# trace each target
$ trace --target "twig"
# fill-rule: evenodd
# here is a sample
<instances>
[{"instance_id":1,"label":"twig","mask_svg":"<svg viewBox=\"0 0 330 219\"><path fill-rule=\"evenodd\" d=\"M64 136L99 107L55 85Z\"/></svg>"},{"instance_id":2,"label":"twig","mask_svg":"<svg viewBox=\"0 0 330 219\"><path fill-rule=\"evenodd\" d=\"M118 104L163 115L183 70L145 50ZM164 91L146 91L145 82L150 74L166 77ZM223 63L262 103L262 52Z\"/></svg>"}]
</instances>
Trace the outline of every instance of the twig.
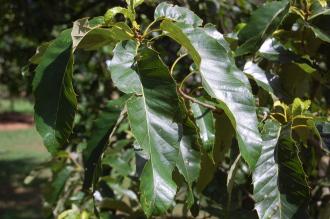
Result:
<instances>
[{"instance_id":1,"label":"twig","mask_svg":"<svg viewBox=\"0 0 330 219\"><path fill-rule=\"evenodd\" d=\"M173 75L173 72L175 67L179 61L183 58L189 54L186 53L182 55L181 55L176 59L172 65L170 70L170 74Z\"/></svg>"},{"instance_id":2,"label":"twig","mask_svg":"<svg viewBox=\"0 0 330 219\"><path fill-rule=\"evenodd\" d=\"M219 109L216 107L212 105L202 102L195 98L188 95L180 88L178 88L178 92L186 99L187 99L204 107L209 109L218 114L222 114L223 112L223 110Z\"/></svg>"}]
</instances>

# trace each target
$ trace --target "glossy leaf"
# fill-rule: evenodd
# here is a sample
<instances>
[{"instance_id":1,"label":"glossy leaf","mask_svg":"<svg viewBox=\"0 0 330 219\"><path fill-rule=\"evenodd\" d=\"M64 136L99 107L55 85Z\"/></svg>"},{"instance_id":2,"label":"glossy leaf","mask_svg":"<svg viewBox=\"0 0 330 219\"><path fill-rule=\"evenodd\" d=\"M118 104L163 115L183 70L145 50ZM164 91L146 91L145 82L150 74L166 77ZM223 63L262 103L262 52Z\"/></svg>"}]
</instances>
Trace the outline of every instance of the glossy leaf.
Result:
<instances>
[{"instance_id":1,"label":"glossy leaf","mask_svg":"<svg viewBox=\"0 0 330 219\"><path fill-rule=\"evenodd\" d=\"M174 6L174 5L164 2L159 4L155 10L154 16L155 20L159 20L163 18L165 18L179 22L192 25L195 26L201 26L203 22L195 13L186 8L182 7Z\"/></svg>"},{"instance_id":2,"label":"glossy leaf","mask_svg":"<svg viewBox=\"0 0 330 219\"><path fill-rule=\"evenodd\" d=\"M200 175L196 184L196 191L199 193L203 192L203 191L212 180L215 173L219 165L225 158L226 154L232 145L232 141L235 135L235 131L228 117L224 114L220 115L214 114L215 120L215 142L212 157L212 159L204 154L202 155L201 162L201 168Z\"/></svg>"},{"instance_id":3,"label":"glossy leaf","mask_svg":"<svg viewBox=\"0 0 330 219\"><path fill-rule=\"evenodd\" d=\"M193 121L189 119L189 114L183 123L182 128L182 134L179 148L178 159L176 165L181 175L183 175L188 185L188 189L189 189L188 193L187 204L189 209L193 205L194 201L194 196L192 190L192 184L198 179L200 172L201 166L201 158L199 148L200 148L199 137L197 132L197 128ZM185 113L188 114L188 112Z\"/></svg>"},{"instance_id":4,"label":"glossy leaf","mask_svg":"<svg viewBox=\"0 0 330 219\"><path fill-rule=\"evenodd\" d=\"M90 187L94 179L94 175L95 169L99 162L100 157L107 145L109 136L119 117L129 96L126 95L116 100L113 100L109 102L104 110L99 116L94 125L91 138L88 140L86 149L83 152L83 156L85 171L84 183L83 187L87 189Z\"/></svg>"},{"instance_id":5,"label":"glossy leaf","mask_svg":"<svg viewBox=\"0 0 330 219\"><path fill-rule=\"evenodd\" d=\"M259 156L261 149L261 141L260 134L257 127L258 121L256 115L255 101L251 91L250 85L246 76L235 65L232 59L228 54L225 48L215 39L209 35L201 28L196 28L179 23L174 23L168 20L164 20L160 26L166 33L170 37L186 48L197 66L201 74L203 86L208 94L219 101L218 106L223 109L231 121L236 130L237 136L241 153L243 157L253 170Z\"/></svg>"},{"instance_id":6,"label":"glossy leaf","mask_svg":"<svg viewBox=\"0 0 330 219\"><path fill-rule=\"evenodd\" d=\"M108 68L111 73L111 77L114 84L120 90L125 93L136 93L141 94L141 83L138 75L133 68L135 62L135 58L137 54L138 44L136 41L130 40L128 41L119 42L116 46L113 52L113 57L111 61L107 62Z\"/></svg>"},{"instance_id":7,"label":"glossy leaf","mask_svg":"<svg viewBox=\"0 0 330 219\"><path fill-rule=\"evenodd\" d=\"M142 96L136 96L131 98L127 103L128 115L132 131L138 143L145 152L149 154L149 159L143 170L142 174L140 178L141 204L144 211L147 216L163 214L174 204L174 198L176 191L176 186L172 178L172 173L178 157L179 141L179 126L174 120L179 110L179 104L174 81L171 77L167 68L160 59L158 55L154 50L147 48L141 48L138 53L139 57L137 61L137 69L142 85Z\"/></svg>"},{"instance_id":8,"label":"glossy leaf","mask_svg":"<svg viewBox=\"0 0 330 219\"><path fill-rule=\"evenodd\" d=\"M62 32L48 47L35 71L36 73L33 82L33 89L35 97L35 118L37 130L42 137L45 145L50 153L55 154L58 150L62 149L67 145L69 137L72 131L73 123L77 104L76 95L73 88L72 81L73 67L72 44L70 32L72 31L69 29Z\"/></svg>"},{"instance_id":9,"label":"glossy leaf","mask_svg":"<svg viewBox=\"0 0 330 219\"><path fill-rule=\"evenodd\" d=\"M276 76L273 76L273 79L272 78L268 78L266 74L257 64L252 62L253 61L249 61L245 64L243 72L254 79L258 85L259 86L271 94L274 94L273 87L272 89L271 82ZM272 75L267 75L270 76Z\"/></svg>"},{"instance_id":10,"label":"glossy leaf","mask_svg":"<svg viewBox=\"0 0 330 219\"><path fill-rule=\"evenodd\" d=\"M253 174L254 196L256 203L255 207L261 219L271 218L280 219L292 218L299 208L306 200L308 196L308 187L301 161L298 156L298 149L294 141L291 136L291 129L288 125L281 128L281 126L277 121L267 120L263 128L262 134L264 142L262 154L257 164L257 166Z\"/></svg>"},{"instance_id":11,"label":"glossy leaf","mask_svg":"<svg viewBox=\"0 0 330 219\"><path fill-rule=\"evenodd\" d=\"M236 55L239 56L247 54L253 52L257 51L262 44L265 39L279 26L283 19L286 15L288 11L288 0L283 0L281 1L272 1L267 3L260 7L255 11L252 14L249 21L245 27L238 33L238 37L240 46L236 51Z\"/></svg>"},{"instance_id":12,"label":"glossy leaf","mask_svg":"<svg viewBox=\"0 0 330 219\"><path fill-rule=\"evenodd\" d=\"M192 102L191 106L195 119L197 125L199 129L200 137L202 141L204 150L211 155L211 156L213 160L213 149L214 145L215 133L214 121L212 111L208 110L204 108L198 104Z\"/></svg>"}]
</instances>

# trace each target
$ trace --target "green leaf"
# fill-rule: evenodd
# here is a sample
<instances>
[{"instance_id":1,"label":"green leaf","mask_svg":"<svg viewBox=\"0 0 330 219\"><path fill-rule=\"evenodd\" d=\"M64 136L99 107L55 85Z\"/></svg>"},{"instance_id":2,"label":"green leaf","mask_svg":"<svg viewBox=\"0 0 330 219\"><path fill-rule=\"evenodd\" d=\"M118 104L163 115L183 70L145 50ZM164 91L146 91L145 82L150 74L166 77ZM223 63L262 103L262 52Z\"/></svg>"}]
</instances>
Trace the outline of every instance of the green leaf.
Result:
<instances>
[{"instance_id":1,"label":"green leaf","mask_svg":"<svg viewBox=\"0 0 330 219\"><path fill-rule=\"evenodd\" d=\"M319 28L315 26L309 25L309 26L314 33L316 37L324 41L325 42L330 43L330 35L323 31Z\"/></svg>"},{"instance_id":2,"label":"green leaf","mask_svg":"<svg viewBox=\"0 0 330 219\"><path fill-rule=\"evenodd\" d=\"M198 178L200 173L201 165L200 167L201 160L199 148L200 148L199 142L199 138L197 132L197 127L189 117L187 117L183 124L183 132L181 137L179 150L178 159L176 165L180 173L180 174L184 176L185 180L188 184L189 189L188 194L187 204L189 209L193 205L194 201L194 196L192 190L192 185Z\"/></svg>"},{"instance_id":3,"label":"green leaf","mask_svg":"<svg viewBox=\"0 0 330 219\"><path fill-rule=\"evenodd\" d=\"M172 173L178 157L179 139L179 129L178 125L174 120L179 110L179 103L175 84L169 73L169 71L160 59L158 55L154 50L147 48L140 48L138 54L137 69L142 85L142 96L134 96L127 102L128 116L133 134L141 148L149 155L149 160L144 168L140 179L141 203L143 210L147 216L164 214L174 203L174 197L176 193L176 187L175 183L172 179Z\"/></svg>"},{"instance_id":4,"label":"green leaf","mask_svg":"<svg viewBox=\"0 0 330 219\"><path fill-rule=\"evenodd\" d=\"M274 62L285 63L289 63L293 61L299 60L299 56L287 49L278 41L274 38L268 38L263 43L258 51L258 54L262 57L270 61Z\"/></svg>"},{"instance_id":5,"label":"green leaf","mask_svg":"<svg viewBox=\"0 0 330 219\"><path fill-rule=\"evenodd\" d=\"M131 7L135 8L140 5L145 1L143 0L126 0L126 2L128 6L133 6Z\"/></svg>"},{"instance_id":6,"label":"green leaf","mask_svg":"<svg viewBox=\"0 0 330 219\"><path fill-rule=\"evenodd\" d=\"M257 64L252 62L253 61L249 61L245 64L243 72L247 74L247 75L251 77L256 81L257 85L264 89L266 91L271 94L274 94L273 87L272 89L271 82L272 78L268 78L266 74L263 69L260 68Z\"/></svg>"},{"instance_id":7,"label":"green leaf","mask_svg":"<svg viewBox=\"0 0 330 219\"><path fill-rule=\"evenodd\" d=\"M195 13L184 7L180 7L169 4L165 2L162 2L156 7L154 15L155 20L159 20L165 18L179 22L192 25L195 26L201 26L203 22Z\"/></svg>"},{"instance_id":8,"label":"green leaf","mask_svg":"<svg viewBox=\"0 0 330 219\"><path fill-rule=\"evenodd\" d=\"M111 28L102 28L103 23L104 25L104 20L98 17L91 20L87 18L80 19L74 22L72 31L73 49L75 50L76 48L88 50L94 50L106 45L114 41L127 40L132 38L134 34L127 24L120 22L111 25Z\"/></svg>"},{"instance_id":9,"label":"green leaf","mask_svg":"<svg viewBox=\"0 0 330 219\"><path fill-rule=\"evenodd\" d=\"M64 188L67 181L71 175L71 174L73 170L70 166L67 166L63 168L58 172L56 173L53 180L51 184L49 193L47 193L46 198L47 202L52 205L55 205L57 202Z\"/></svg>"},{"instance_id":10,"label":"green leaf","mask_svg":"<svg viewBox=\"0 0 330 219\"><path fill-rule=\"evenodd\" d=\"M84 189L88 189L91 185L94 179L94 175L95 169L98 164L101 155L105 149L107 145L109 136L119 117L122 111L127 100L131 96L125 95L116 100L109 101L106 107L98 117L98 118L95 122L94 127L92 131L92 137L88 140L86 149L83 152L83 157L85 172L84 183L83 185Z\"/></svg>"},{"instance_id":11,"label":"green leaf","mask_svg":"<svg viewBox=\"0 0 330 219\"><path fill-rule=\"evenodd\" d=\"M265 39L279 26L284 18L287 14L289 8L287 0L283 0L281 1L272 1L267 3L260 7L255 11L252 14L249 21L245 27L238 33L238 37L240 46L236 51L236 55L239 56L243 55L257 51L262 44Z\"/></svg>"},{"instance_id":12,"label":"green leaf","mask_svg":"<svg viewBox=\"0 0 330 219\"><path fill-rule=\"evenodd\" d=\"M103 165L107 165L112 167L114 171L118 172L120 175L124 176L133 175L134 171L133 167L130 165L130 161L132 160L134 155L134 151L132 150L127 150L122 152L113 154L108 154L102 159L102 163Z\"/></svg>"},{"instance_id":13,"label":"green leaf","mask_svg":"<svg viewBox=\"0 0 330 219\"><path fill-rule=\"evenodd\" d=\"M168 20L164 20L160 25L167 35L175 40L184 47L185 47L193 59L201 74L203 86L207 93L218 101L218 106L222 108L231 121L233 126L236 130L236 135L239 143L239 147L242 155L252 169L253 169L259 157L261 150L261 141L260 134L257 127L258 123L254 98L252 94L249 82L246 76L236 67L232 57L229 56L225 48L216 39L205 33L203 28L196 28L180 23L174 23Z\"/></svg>"},{"instance_id":14,"label":"green leaf","mask_svg":"<svg viewBox=\"0 0 330 219\"><path fill-rule=\"evenodd\" d=\"M33 89L35 97L35 118L37 130L42 137L45 145L50 153L54 154L68 144L68 139L72 131L73 123L77 104L76 95L73 88L72 82L73 66L72 43L70 32L72 31L69 29L64 31L49 45L36 69L36 73L33 82Z\"/></svg>"},{"instance_id":15,"label":"green leaf","mask_svg":"<svg viewBox=\"0 0 330 219\"><path fill-rule=\"evenodd\" d=\"M136 41L131 40L127 41L119 42L116 46L113 52L113 57L111 61L107 63L109 69L111 73L111 77L114 84L120 90L125 93L135 93L140 94L142 93L141 88L141 83L138 75L134 69L132 68L135 62L135 58L137 54L138 44Z\"/></svg>"},{"instance_id":16,"label":"green leaf","mask_svg":"<svg viewBox=\"0 0 330 219\"><path fill-rule=\"evenodd\" d=\"M117 14L121 14L125 16L124 17L128 19L132 22L135 20L135 16L133 12L132 11L122 7L114 7L108 10L107 11L104 16L105 20L105 24L106 23L108 24L112 22L114 18Z\"/></svg>"},{"instance_id":17,"label":"green leaf","mask_svg":"<svg viewBox=\"0 0 330 219\"><path fill-rule=\"evenodd\" d=\"M324 121L317 121L315 125L319 134L320 139L321 141L321 145L324 150L328 153L330 153L330 122Z\"/></svg>"},{"instance_id":18,"label":"green leaf","mask_svg":"<svg viewBox=\"0 0 330 219\"><path fill-rule=\"evenodd\" d=\"M47 43L42 43L41 45L37 47L36 53L29 59L29 63L30 62L34 64L39 64L42 59L43 56L49 46L51 42L45 42Z\"/></svg>"},{"instance_id":19,"label":"green leaf","mask_svg":"<svg viewBox=\"0 0 330 219\"><path fill-rule=\"evenodd\" d=\"M267 120L263 128L262 134L264 142L261 156L257 164L257 166L253 174L254 196L256 202L255 207L260 219L273 218L292 218L293 216L306 200L309 195L308 187L301 161L298 156L298 149L294 141L291 136L291 127L288 125L281 128L281 126L277 121Z\"/></svg>"},{"instance_id":20,"label":"green leaf","mask_svg":"<svg viewBox=\"0 0 330 219\"><path fill-rule=\"evenodd\" d=\"M194 103L191 103L191 108L193 112L196 122L197 125L199 129L200 137L202 141L203 145L203 149L209 154L210 154L211 159L213 159L213 151L215 136L215 132L214 121L212 111L206 109L198 104Z\"/></svg>"},{"instance_id":21,"label":"green leaf","mask_svg":"<svg viewBox=\"0 0 330 219\"><path fill-rule=\"evenodd\" d=\"M238 170L240 166L241 157L240 153L232 164L230 169L228 173L227 180L227 188L228 198L228 202L231 203L232 190L233 190L235 182L235 177Z\"/></svg>"},{"instance_id":22,"label":"green leaf","mask_svg":"<svg viewBox=\"0 0 330 219\"><path fill-rule=\"evenodd\" d=\"M202 155L201 165L201 169L199 178L196 184L196 190L199 194L204 190L211 181L219 165L225 158L226 153L230 149L232 145L232 141L235 135L235 131L228 117L224 114L220 115L214 113L215 121L215 142L212 156L213 160L211 160L209 156Z\"/></svg>"}]
</instances>

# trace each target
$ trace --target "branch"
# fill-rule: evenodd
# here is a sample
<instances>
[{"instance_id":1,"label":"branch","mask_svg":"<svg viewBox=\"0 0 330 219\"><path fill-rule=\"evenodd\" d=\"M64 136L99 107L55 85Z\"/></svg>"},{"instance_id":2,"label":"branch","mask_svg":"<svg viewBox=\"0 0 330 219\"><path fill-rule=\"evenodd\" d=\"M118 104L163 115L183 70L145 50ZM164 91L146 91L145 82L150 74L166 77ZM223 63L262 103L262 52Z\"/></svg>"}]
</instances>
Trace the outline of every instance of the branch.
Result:
<instances>
[{"instance_id":1,"label":"branch","mask_svg":"<svg viewBox=\"0 0 330 219\"><path fill-rule=\"evenodd\" d=\"M178 92L180 93L183 98L187 99L204 107L209 109L218 114L222 114L223 112L223 110L219 109L216 107L212 105L202 102L195 98L191 96L190 96L184 92L181 88L177 88Z\"/></svg>"}]
</instances>

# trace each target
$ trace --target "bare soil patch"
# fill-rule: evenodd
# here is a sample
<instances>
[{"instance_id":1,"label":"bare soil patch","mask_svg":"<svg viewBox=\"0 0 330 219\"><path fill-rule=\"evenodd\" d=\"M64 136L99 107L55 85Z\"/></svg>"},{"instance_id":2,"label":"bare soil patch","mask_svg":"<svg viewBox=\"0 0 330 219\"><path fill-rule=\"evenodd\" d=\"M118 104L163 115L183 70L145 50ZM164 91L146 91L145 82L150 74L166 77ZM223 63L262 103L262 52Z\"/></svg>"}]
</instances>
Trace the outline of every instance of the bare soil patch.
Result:
<instances>
[{"instance_id":1,"label":"bare soil patch","mask_svg":"<svg viewBox=\"0 0 330 219\"><path fill-rule=\"evenodd\" d=\"M33 117L32 115L27 115L13 112L9 112L7 113L1 113L0 116L0 131L12 131L22 129L26 129L32 127L34 122Z\"/></svg>"}]
</instances>

